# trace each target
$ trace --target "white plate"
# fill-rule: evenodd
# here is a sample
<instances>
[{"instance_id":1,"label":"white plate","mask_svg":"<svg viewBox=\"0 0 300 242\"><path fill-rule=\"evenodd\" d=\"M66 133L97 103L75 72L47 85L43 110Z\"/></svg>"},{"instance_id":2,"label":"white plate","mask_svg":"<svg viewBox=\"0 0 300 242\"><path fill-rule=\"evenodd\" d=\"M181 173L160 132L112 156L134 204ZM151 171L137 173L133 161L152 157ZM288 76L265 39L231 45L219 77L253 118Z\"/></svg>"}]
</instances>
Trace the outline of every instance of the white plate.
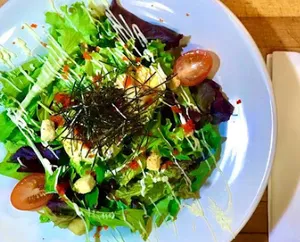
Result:
<instances>
[{"instance_id":1,"label":"white plate","mask_svg":"<svg viewBox=\"0 0 300 242\"><path fill-rule=\"evenodd\" d=\"M268 75L262 58L254 42L235 16L217 0L187 0L183 1L165 0L154 2L147 0L122 0L123 5L131 11L146 19L161 24L158 19L164 19L164 24L184 34L192 36L190 48L199 47L210 49L218 54L221 60L221 65L215 79L222 85L225 92L236 107L235 115L228 123L221 126L222 134L228 138L224 145L222 158L219 163L221 172L216 170L201 191L200 203L203 208L203 216L195 217L186 207L181 211L176 226L169 224L154 232L149 241L171 242L221 241L228 242L240 231L252 214L261 198L266 186L274 153L276 126L274 100ZM15 181L1 176L0 181L1 194L0 203L0 242L7 242L21 241L26 242L84 242L84 237L75 237L68 231L55 228L50 224L39 224L37 213L20 212L13 209L9 201L10 193ZM38 32L43 33L42 25L45 11L52 9L48 0L33 0L29 1L11 0L0 10L0 44L21 55L15 62L20 63L26 59L12 42L17 37L25 39L31 49L36 48L37 44L26 31L20 29L23 23L38 23ZM126 230L121 230L125 241L137 242L141 240L138 235L132 235ZM102 234L102 241L119 241L112 237L111 230ZM56 4L72 2L60 0ZM243 104L235 105L239 98Z\"/></svg>"}]
</instances>

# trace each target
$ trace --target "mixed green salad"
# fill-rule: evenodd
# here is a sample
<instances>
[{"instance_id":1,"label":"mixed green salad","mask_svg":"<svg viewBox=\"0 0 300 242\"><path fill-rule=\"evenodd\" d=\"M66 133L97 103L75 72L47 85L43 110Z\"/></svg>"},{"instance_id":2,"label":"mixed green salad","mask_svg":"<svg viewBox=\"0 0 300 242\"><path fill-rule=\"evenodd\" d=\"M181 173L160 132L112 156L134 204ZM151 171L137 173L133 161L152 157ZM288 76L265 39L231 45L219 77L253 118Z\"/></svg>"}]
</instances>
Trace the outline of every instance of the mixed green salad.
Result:
<instances>
[{"instance_id":1,"label":"mixed green salad","mask_svg":"<svg viewBox=\"0 0 300 242\"><path fill-rule=\"evenodd\" d=\"M61 228L68 228L77 235L87 234L96 227L98 232L103 228L127 227L133 232L139 232L144 240L148 238L154 225L161 226L165 221L175 221L184 199L199 199L199 190L215 167L223 140L218 131L218 124L228 121L233 112L233 107L229 102L218 84L207 78L214 63L209 51L195 50L182 54L184 36L162 26L146 22L126 10L115 0L108 6L91 4L87 6L80 2L46 13L47 41L40 40L34 29L42 27L34 24L24 26L49 54L36 56L17 68L12 64L10 51L0 49L0 59L12 70L0 72L0 81L3 87L1 93L1 105L6 108L0 115L0 141L5 144L7 155L0 165L0 174L21 180L14 189L11 196L12 205L19 210L39 211L41 223L52 222Z\"/></svg>"}]
</instances>

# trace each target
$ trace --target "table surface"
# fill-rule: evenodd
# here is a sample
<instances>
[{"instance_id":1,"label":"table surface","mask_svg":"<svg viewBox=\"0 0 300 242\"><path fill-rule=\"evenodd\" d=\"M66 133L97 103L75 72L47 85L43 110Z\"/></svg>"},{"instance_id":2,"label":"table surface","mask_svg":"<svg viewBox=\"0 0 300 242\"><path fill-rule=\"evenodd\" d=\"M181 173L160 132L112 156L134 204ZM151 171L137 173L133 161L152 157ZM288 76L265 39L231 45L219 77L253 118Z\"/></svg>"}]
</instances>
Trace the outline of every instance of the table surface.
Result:
<instances>
[{"instance_id":1,"label":"table surface","mask_svg":"<svg viewBox=\"0 0 300 242\"><path fill-rule=\"evenodd\" d=\"M253 37L261 51L264 57L269 53L276 50L287 50L300 51L300 7L299 0L220 0L226 5L237 15ZM268 225L267 192L266 192L251 219L233 242L268 242ZM5 0L0 0L0 7L7 1Z\"/></svg>"},{"instance_id":2,"label":"table surface","mask_svg":"<svg viewBox=\"0 0 300 242\"><path fill-rule=\"evenodd\" d=\"M267 54L277 50L283 50L300 51L300 7L299 0L220 0L226 5L236 14L248 30L256 42L265 58ZM267 205L268 199L266 192L251 219L233 242L268 242L268 209Z\"/></svg>"}]
</instances>

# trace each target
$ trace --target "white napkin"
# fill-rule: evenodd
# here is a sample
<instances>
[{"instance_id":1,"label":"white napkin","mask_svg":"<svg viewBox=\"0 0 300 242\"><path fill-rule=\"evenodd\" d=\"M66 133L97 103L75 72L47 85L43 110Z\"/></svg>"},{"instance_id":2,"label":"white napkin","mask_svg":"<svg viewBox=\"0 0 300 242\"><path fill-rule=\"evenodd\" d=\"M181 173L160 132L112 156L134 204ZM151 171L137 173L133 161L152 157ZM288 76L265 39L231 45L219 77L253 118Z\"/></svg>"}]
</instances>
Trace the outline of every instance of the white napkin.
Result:
<instances>
[{"instance_id":1,"label":"white napkin","mask_svg":"<svg viewBox=\"0 0 300 242\"><path fill-rule=\"evenodd\" d=\"M269 184L269 242L300 242L300 53L288 52L276 52L268 56L268 64L273 82L275 96L277 104L278 124L278 137L276 154L273 168Z\"/></svg>"}]
</instances>

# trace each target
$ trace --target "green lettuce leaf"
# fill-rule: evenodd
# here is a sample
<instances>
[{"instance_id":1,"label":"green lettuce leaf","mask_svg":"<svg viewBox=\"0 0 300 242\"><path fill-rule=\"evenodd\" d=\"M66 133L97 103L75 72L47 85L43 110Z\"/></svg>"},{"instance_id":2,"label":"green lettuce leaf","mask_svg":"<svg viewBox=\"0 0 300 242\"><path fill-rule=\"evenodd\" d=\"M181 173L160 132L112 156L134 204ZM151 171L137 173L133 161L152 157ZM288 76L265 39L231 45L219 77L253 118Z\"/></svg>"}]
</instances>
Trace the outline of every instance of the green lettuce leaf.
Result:
<instances>
[{"instance_id":1,"label":"green lettuce leaf","mask_svg":"<svg viewBox=\"0 0 300 242\"><path fill-rule=\"evenodd\" d=\"M150 233L149 228L149 224L146 230L146 221L147 221L144 217L144 211L139 209L123 209L119 211L113 212L102 212L88 209L80 208L80 210L91 225L96 226L102 226L100 227L106 226L114 228L121 226L130 228L133 233L137 231L141 234L143 238L147 239Z\"/></svg>"},{"instance_id":2,"label":"green lettuce leaf","mask_svg":"<svg viewBox=\"0 0 300 242\"><path fill-rule=\"evenodd\" d=\"M192 191L195 192L199 191L199 190L205 182L212 172L216 166L215 163L216 163L216 159L213 155L213 157L210 157L206 160L201 162L198 168L192 171L189 175L193 178L192 187Z\"/></svg>"},{"instance_id":3,"label":"green lettuce leaf","mask_svg":"<svg viewBox=\"0 0 300 242\"><path fill-rule=\"evenodd\" d=\"M92 42L91 38L97 36L97 32L98 32L97 28L87 8L84 4L83 2L78 2L73 4L69 7L66 5L61 7L61 9L67 17L65 17L65 25L71 27L82 35L84 40L89 44L93 43Z\"/></svg>"},{"instance_id":4,"label":"green lettuce leaf","mask_svg":"<svg viewBox=\"0 0 300 242\"><path fill-rule=\"evenodd\" d=\"M64 229L68 228L69 224L75 219L77 215L74 212L74 215L57 215L52 212L48 207L44 207L39 213L40 213L40 222L43 223L47 223L51 221L53 222L54 226L56 226L62 229Z\"/></svg>"},{"instance_id":5,"label":"green lettuce leaf","mask_svg":"<svg viewBox=\"0 0 300 242\"><path fill-rule=\"evenodd\" d=\"M14 129L16 129L16 125L12 122L8 116L7 117L6 111L0 114L0 131L1 129L0 136L0 142L5 142L9 136L10 136Z\"/></svg>"},{"instance_id":6,"label":"green lettuce leaf","mask_svg":"<svg viewBox=\"0 0 300 242\"><path fill-rule=\"evenodd\" d=\"M168 75L172 74L173 70L173 66L175 58L170 52L164 50L166 45L159 40L154 40L152 41L151 41L147 47L147 48L153 55L156 61L156 63L159 63L166 75Z\"/></svg>"},{"instance_id":7,"label":"green lettuce leaf","mask_svg":"<svg viewBox=\"0 0 300 242\"><path fill-rule=\"evenodd\" d=\"M5 148L7 153L4 159L0 164L0 174L6 176L19 180L20 180L29 175L28 173L22 173L17 171L20 167L20 163L14 163L10 162L10 160L13 154L20 148L27 145L27 142L24 136L20 133L18 129L14 129L6 139L6 143L5 141L4 146ZM2 130L6 130L8 129L4 129Z\"/></svg>"},{"instance_id":8,"label":"green lettuce leaf","mask_svg":"<svg viewBox=\"0 0 300 242\"><path fill-rule=\"evenodd\" d=\"M153 214L155 217L155 222L157 226L159 228L169 215L169 204L172 199L172 197L166 197L166 198L157 203L155 209L153 210Z\"/></svg>"},{"instance_id":9,"label":"green lettuce leaf","mask_svg":"<svg viewBox=\"0 0 300 242\"><path fill-rule=\"evenodd\" d=\"M27 173L21 173L16 171L20 168L20 165L15 163L11 163L4 161L0 163L0 175L6 176L12 178L19 180L21 180L30 174Z\"/></svg>"},{"instance_id":10,"label":"green lettuce leaf","mask_svg":"<svg viewBox=\"0 0 300 242\"><path fill-rule=\"evenodd\" d=\"M68 170L67 166L60 166L59 168L55 170L53 174L50 174L46 169L45 174L45 192L48 193L57 193L57 186L59 177L64 175Z\"/></svg>"},{"instance_id":11,"label":"green lettuce leaf","mask_svg":"<svg viewBox=\"0 0 300 242\"><path fill-rule=\"evenodd\" d=\"M96 187L92 190L93 191L85 195L85 200L87 207L91 209L95 209L98 205L99 191L100 190Z\"/></svg>"},{"instance_id":12,"label":"green lettuce leaf","mask_svg":"<svg viewBox=\"0 0 300 242\"><path fill-rule=\"evenodd\" d=\"M1 73L0 71L0 81L2 85L1 93L7 96L8 97L13 97L20 101L22 100L22 99L26 94L31 83L28 79L23 73L26 72L30 77L34 79L39 75L41 68L42 64L40 60L36 59L32 59L27 62L19 67L9 72L5 72Z\"/></svg>"}]
</instances>

